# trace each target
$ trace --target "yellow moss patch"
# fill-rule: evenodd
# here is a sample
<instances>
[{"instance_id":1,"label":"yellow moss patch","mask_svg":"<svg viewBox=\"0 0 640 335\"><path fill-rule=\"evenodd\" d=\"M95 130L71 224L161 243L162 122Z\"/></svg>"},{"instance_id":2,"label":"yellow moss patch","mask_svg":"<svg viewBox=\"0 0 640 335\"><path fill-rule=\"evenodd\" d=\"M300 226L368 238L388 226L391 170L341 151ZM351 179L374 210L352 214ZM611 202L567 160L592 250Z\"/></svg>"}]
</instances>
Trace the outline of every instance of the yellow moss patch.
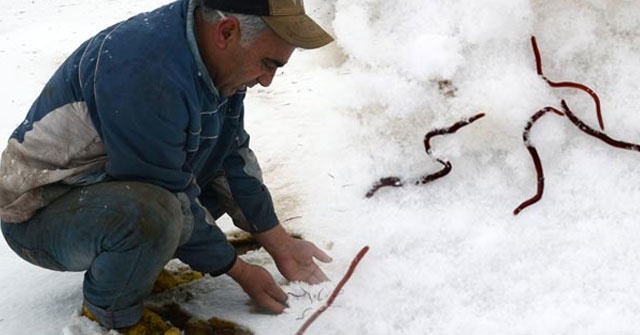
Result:
<instances>
[{"instance_id":1,"label":"yellow moss patch","mask_svg":"<svg viewBox=\"0 0 640 335\"><path fill-rule=\"evenodd\" d=\"M190 282L196 280L200 279L204 277L203 273L196 271L191 270L188 266L184 266L177 269L163 269L157 278L153 288L153 292L156 293L162 292L170 289L176 286L185 284Z\"/></svg>"}]
</instances>

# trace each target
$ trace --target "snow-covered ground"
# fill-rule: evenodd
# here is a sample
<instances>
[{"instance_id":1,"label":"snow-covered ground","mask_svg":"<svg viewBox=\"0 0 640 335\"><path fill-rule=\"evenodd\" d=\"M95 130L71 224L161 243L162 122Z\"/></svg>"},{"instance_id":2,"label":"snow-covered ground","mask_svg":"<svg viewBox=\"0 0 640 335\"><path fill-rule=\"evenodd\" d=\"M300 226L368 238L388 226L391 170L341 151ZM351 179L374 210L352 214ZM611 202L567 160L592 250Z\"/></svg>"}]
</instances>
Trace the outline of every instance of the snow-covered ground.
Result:
<instances>
[{"instance_id":1,"label":"snow-covered ground","mask_svg":"<svg viewBox=\"0 0 640 335\"><path fill-rule=\"evenodd\" d=\"M544 162L546 189L542 200L514 217L512 209L535 193L536 177L531 159L522 142L522 130L532 113L565 100L588 125L598 128L592 99L583 91L551 88L537 76L529 36L536 35L541 51L545 75L551 80L582 82L600 95L607 135L624 141L640 143L640 2L635 0L410 0L399 2L380 0L307 0L310 13L334 33L336 43L316 51L298 51L269 88L253 88L246 102L248 129L286 228L317 243L334 257L332 264L322 265L333 281L314 287L282 281L266 254L258 250L245 258L268 268L291 294L291 308L279 316L253 314L242 291L226 276L189 284L196 297L184 306L203 318L215 316L237 322L260 334L293 334L330 293L364 244L372 247L336 301L311 327L307 334L640 334L640 153L616 149L582 133L564 117L550 114L536 123L530 136ZM7 138L56 67L81 42L105 26L168 2L164 0L96 0L16 1L0 0L0 136ZM0 244L0 334L105 334L79 315L82 273L55 273L31 266L14 255L3 240ZM371 200L363 196L377 179L393 175L409 179L441 168L425 155L422 140L426 132L483 111L487 116L453 134L432 139L434 155L448 158L454 166L451 174L430 184L381 189ZM439 83L446 80L452 84L441 90Z\"/></svg>"}]
</instances>

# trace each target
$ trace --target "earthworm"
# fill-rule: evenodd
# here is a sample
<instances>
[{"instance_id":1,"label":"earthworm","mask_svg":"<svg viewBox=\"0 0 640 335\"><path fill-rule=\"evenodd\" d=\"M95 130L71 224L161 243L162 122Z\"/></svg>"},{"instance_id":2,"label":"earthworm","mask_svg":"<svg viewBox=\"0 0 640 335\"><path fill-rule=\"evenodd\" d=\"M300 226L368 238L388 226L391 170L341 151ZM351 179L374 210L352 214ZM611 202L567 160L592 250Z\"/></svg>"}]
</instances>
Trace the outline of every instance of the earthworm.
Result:
<instances>
[{"instance_id":1,"label":"earthworm","mask_svg":"<svg viewBox=\"0 0 640 335\"><path fill-rule=\"evenodd\" d=\"M601 131L592 128L585 123L574 114L569 108L565 100L561 100L563 112L551 107L547 107L539 111L531 117L523 133L523 139L528 150L534 162L537 175L537 191L535 195L518 206L514 211L514 215L516 215L525 208L535 203L541 199L544 189L544 178L543 171L539 156L536 149L529 141L529 133L534 123L547 112L553 112L559 115L566 115L569 120L583 132L593 137L597 138L611 146L627 150L640 151L640 145L632 143L617 140L610 137ZM591 95L596 105L596 111L600 128L604 131L604 125L602 119L599 97L595 92L586 86L578 83L570 82L552 82L543 75L541 58L535 37L531 36L531 42L536 62L536 67L538 75L548 83L552 87L569 87L579 89L584 91Z\"/></svg>"},{"instance_id":2,"label":"earthworm","mask_svg":"<svg viewBox=\"0 0 640 335\"><path fill-rule=\"evenodd\" d=\"M582 84L573 82L554 82L550 80L543 74L541 57L535 36L531 36L531 42L536 62L537 74L543 78L551 87L564 87L575 88L583 91L589 94L593 99L595 103L597 116L599 125L601 130L604 130L604 124L601 111L601 107L600 100L597 94L590 88Z\"/></svg>"},{"instance_id":3,"label":"earthworm","mask_svg":"<svg viewBox=\"0 0 640 335\"><path fill-rule=\"evenodd\" d=\"M565 100L562 100L561 103L565 114L571 122L581 130L587 134L591 136L595 137L608 144L614 147L629 150L636 151L640 151L640 145L632 143L616 140L601 132L592 128L587 125L576 116L569 108Z\"/></svg>"},{"instance_id":4,"label":"earthworm","mask_svg":"<svg viewBox=\"0 0 640 335\"><path fill-rule=\"evenodd\" d=\"M537 202L541 199L544 189L544 174L540 158L536 149L531 142L529 136L532 127L540 118L550 112L552 112L562 116L562 112L552 107L545 107L537 112L530 118L525 127L523 133L523 141L533 160L537 176L537 190L535 195L523 202L514 210L513 214L516 215L525 208Z\"/></svg>"},{"instance_id":5,"label":"earthworm","mask_svg":"<svg viewBox=\"0 0 640 335\"><path fill-rule=\"evenodd\" d=\"M425 151L428 156L433 157L431 150L430 140L435 136L454 133L461 128L485 116L485 113L479 113L469 118L459 121L448 127L435 129L427 132L423 140ZM416 185L420 184L424 184L445 176L452 170L452 165L448 160L439 158L433 158L439 163L443 165L443 168L434 173L424 175L414 182ZM398 177L393 176L382 178L372 186L365 196L368 198L372 197L380 188L388 186L396 187L400 187L404 185L403 181Z\"/></svg>"},{"instance_id":6,"label":"earthworm","mask_svg":"<svg viewBox=\"0 0 640 335\"><path fill-rule=\"evenodd\" d=\"M329 307L330 307L346 283L350 278L355 270L356 267L361 260L369 250L369 246L364 246L359 252L352 261L347 271L341 280L337 285L329 297L326 303L322 306L315 312L311 315L296 333L296 335L302 335L315 320Z\"/></svg>"},{"instance_id":7,"label":"earthworm","mask_svg":"<svg viewBox=\"0 0 640 335\"><path fill-rule=\"evenodd\" d=\"M371 189L367 192L365 196L368 198L372 197L380 188L389 186L396 187L400 187L404 185L400 178L396 177L384 177L374 184Z\"/></svg>"}]
</instances>

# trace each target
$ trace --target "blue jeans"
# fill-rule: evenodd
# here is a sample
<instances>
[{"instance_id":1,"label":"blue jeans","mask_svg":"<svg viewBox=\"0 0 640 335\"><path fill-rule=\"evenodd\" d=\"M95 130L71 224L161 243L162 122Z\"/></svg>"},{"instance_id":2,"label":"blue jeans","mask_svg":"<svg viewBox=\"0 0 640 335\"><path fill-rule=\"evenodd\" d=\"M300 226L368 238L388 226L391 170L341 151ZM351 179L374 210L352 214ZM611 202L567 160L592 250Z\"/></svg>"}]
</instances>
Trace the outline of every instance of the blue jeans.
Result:
<instances>
[{"instance_id":1,"label":"blue jeans","mask_svg":"<svg viewBox=\"0 0 640 335\"><path fill-rule=\"evenodd\" d=\"M144 183L119 181L102 183L83 187L73 188L36 213L29 221L16 224L2 222L2 231L10 247L25 260L45 268L61 271L85 271L83 290L86 306L106 328L120 328L130 326L138 322L142 313L143 301L151 292L155 279L165 265L176 254L183 229L183 222L180 202L175 195L162 188Z\"/></svg>"}]
</instances>

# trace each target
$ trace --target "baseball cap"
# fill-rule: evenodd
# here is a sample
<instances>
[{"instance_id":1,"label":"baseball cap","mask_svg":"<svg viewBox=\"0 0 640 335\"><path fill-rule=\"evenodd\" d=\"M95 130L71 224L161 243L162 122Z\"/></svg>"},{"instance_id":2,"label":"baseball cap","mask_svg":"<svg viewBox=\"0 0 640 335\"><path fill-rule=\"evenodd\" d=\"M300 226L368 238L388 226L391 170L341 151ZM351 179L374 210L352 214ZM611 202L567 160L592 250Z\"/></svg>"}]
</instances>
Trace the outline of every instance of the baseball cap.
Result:
<instances>
[{"instance_id":1,"label":"baseball cap","mask_svg":"<svg viewBox=\"0 0 640 335\"><path fill-rule=\"evenodd\" d=\"M253 15L261 16L265 23L281 38L292 45L306 49L314 49L325 45L333 41L332 37L305 13L303 0L202 0L207 7L225 12Z\"/></svg>"}]
</instances>

